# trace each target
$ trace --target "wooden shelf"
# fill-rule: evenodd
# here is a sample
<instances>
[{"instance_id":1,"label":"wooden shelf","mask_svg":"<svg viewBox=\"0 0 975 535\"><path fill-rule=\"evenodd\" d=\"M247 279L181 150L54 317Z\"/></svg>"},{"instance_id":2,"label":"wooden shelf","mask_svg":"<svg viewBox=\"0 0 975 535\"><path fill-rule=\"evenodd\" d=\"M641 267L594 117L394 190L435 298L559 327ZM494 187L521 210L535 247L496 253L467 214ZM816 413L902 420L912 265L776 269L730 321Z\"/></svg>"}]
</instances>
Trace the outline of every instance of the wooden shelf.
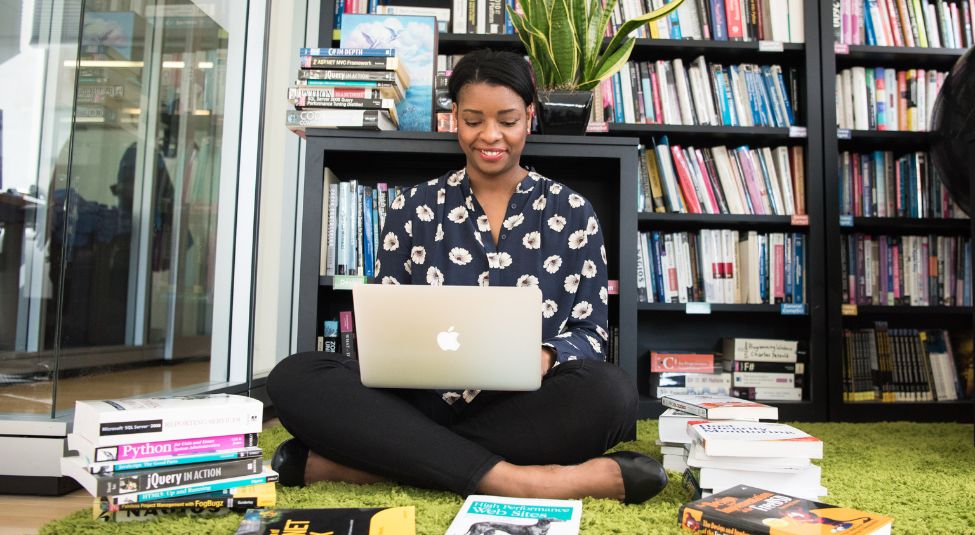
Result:
<instances>
[{"instance_id":1,"label":"wooden shelf","mask_svg":"<svg viewBox=\"0 0 975 535\"><path fill-rule=\"evenodd\" d=\"M888 217L853 217L853 226L841 226L841 231L846 233L857 232L871 232L900 235L907 235L916 233L923 234L956 235L966 235L971 232L971 220L954 218L950 219Z\"/></svg>"},{"instance_id":2,"label":"wooden shelf","mask_svg":"<svg viewBox=\"0 0 975 535\"><path fill-rule=\"evenodd\" d=\"M857 316L847 315L843 317L850 318L860 316L902 316L937 315L942 316L971 315L973 311L972 307L956 306L925 306L891 305L886 306L880 305L857 305Z\"/></svg>"},{"instance_id":3,"label":"wooden shelf","mask_svg":"<svg viewBox=\"0 0 975 535\"><path fill-rule=\"evenodd\" d=\"M956 60L964 54L966 49L870 46L863 45L848 45L849 52L836 54L836 60L837 68L844 68L852 65L894 67L906 67L925 68L934 67L945 69L953 65Z\"/></svg>"},{"instance_id":4,"label":"wooden shelf","mask_svg":"<svg viewBox=\"0 0 975 535\"><path fill-rule=\"evenodd\" d=\"M786 128L690 125L612 123L607 123L608 133L592 133L591 136L621 135L638 136L645 139L667 135L672 144L690 143L706 145L737 144L800 144L806 141L806 137L790 137L791 129Z\"/></svg>"},{"instance_id":5,"label":"wooden shelf","mask_svg":"<svg viewBox=\"0 0 975 535\"><path fill-rule=\"evenodd\" d=\"M973 405L971 400L959 400L955 401L901 402L888 403L878 402L842 402L839 420L846 421L904 421L927 422L958 422L971 423L973 419Z\"/></svg>"},{"instance_id":6,"label":"wooden shelf","mask_svg":"<svg viewBox=\"0 0 975 535\"><path fill-rule=\"evenodd\" d=\"M710 304L711 314L726 313L772 314L780 315L781 309L781 304L722 304L715 303ZM642 312L662 312L685 313L687 309L687 303L639 303L637 309ZM693 315L709 315L707 314L690 314Z\"/></svg>"},{"instance_id":7,"label":"wooden shelf","mask_svg":"<svg viewBox=\"0 0 975 535\"><path fill-rule=\"evenodd\" d=\"M672 213L648 213L644 212L638 214L638 221L641 228L664 229L677 228L681 229L718 228L753 229L768 230L801 231L808 229L808 225L793 225L791 216L736 215L728 214L694 214Z\"/></svg>"}]
</instances>

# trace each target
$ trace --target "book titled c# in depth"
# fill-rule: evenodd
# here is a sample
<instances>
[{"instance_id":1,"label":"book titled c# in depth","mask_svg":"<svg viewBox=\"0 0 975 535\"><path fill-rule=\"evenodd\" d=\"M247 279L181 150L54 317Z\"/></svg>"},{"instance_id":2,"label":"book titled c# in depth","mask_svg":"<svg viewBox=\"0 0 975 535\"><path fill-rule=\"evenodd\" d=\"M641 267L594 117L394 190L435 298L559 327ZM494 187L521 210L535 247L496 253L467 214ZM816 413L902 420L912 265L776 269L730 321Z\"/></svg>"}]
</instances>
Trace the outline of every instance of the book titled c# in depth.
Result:
<instances>
[{"instance_id":1,"label":"book titled c# in depth","mask_svg":"<svg viewBox=\"0 0 975 535\"><path fill-rule=\"evenodd\" d=\"M257 433L262 431L263 405L260 401L244 396L225 394L196 396L180 396L161 398L143 398L116 400L76 401L73 432L96 447L188 438Z\"/></svg>"},{"instance_id":2,"label":"book titled c# in depth","mask_svg":"<svg viewBox=\"0 0 975 535\"><path fill-rule=\"evenodd\" d=\"M536 533L550 535L576 535L579 531L582 512L582 501L575 500L516 498L482 495L470 495L453 520L445 535L491 534L496 533Z\"/></svg>"}]
</instances>

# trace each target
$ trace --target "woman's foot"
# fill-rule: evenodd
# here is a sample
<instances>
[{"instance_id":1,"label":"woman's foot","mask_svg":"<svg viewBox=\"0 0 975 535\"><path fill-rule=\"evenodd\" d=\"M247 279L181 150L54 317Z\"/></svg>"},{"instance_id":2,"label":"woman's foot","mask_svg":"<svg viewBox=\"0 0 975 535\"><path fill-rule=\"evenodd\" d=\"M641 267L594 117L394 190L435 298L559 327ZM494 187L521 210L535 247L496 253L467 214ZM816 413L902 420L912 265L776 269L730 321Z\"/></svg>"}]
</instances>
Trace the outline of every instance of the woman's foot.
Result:
<instances>
[{"instance_id":1,"label":"woman's foot","mask_svg":"<svg viewBox=\"0 0 975 535\"><path fill-rule=\"evenodd\" d=\"M627 503L640 503L649 499L661 491L667 484L667 475L657 462L651 458L631 452L618 452L610 455L591 459L578 465L519 466L504 462L498 463L481 480L477 491L487 494L521 497L564 499L575 499L587 497L614 499Z\"/></svg>"},{"instance_id":2,"label":"woman's foot","mask_svg":"<svg viewBox=\"0 0 975 535\"><path fill-rule=\"evenodd\" d=\"M301 486L320 481L338 481L359 484L366 484L384 481L381 477L334 462L310 450L296 439L292 438L284 442L276 449L272 458L272 468L279 473L279 483L283 486Z\"/></svg>"},{"instance_id":3,"label":"woman's foot","mask_svg":"<svg viewBox=\"0 0 975 535\"><path fill-rule=\"evenodd\" d=\"M312 451L309 451L305 468L304 477L305 483L309 484L320 481L337 481L358 484L370 484L386 480L379 476L343 465L322 456Z\"/></svg>"}]
</instances>

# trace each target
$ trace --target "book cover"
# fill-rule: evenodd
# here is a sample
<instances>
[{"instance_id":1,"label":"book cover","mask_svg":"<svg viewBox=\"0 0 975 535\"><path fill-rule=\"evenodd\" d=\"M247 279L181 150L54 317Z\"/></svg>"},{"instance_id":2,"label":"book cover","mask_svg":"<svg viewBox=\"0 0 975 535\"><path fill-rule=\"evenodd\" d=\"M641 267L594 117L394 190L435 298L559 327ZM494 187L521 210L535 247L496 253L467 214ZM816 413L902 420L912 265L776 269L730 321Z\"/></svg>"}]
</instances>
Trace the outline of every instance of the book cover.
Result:
<instances>
[{"instance_id":1,"label":"book cover","mask_svg":"<svg viewBox=\"0 0 975 535\"><path fill-rule=\"evenodd\" d=\"M686 531L709 533L814 534L842 533L853 535L890 533L893 520L886 516L794 497L743 485L739 485L711 496L682 505L678 511L679 526Z\"/></svg>"},{"instance_id":2,"label":"book cover","mask_svg":"<svg viewBox=\"0 0 975 535\"><path fill-rule=\"evenodd\" d=\"M223 394L194 396L177 396L162 398L145 398L114 400L82 400L76 401L73 432L96 446L109 446L152 441L171 440L204 436L214 436L262 432L263 404L258 400L239 395Z\"/></svg>"},{"instance_id":3,"label":"book cover","mask_svg":"<svg viewBox=\"0 0 975 535\"><path fill-rule=\"evenodd\" d=\"M188 455L230 451L236 451L257 446L259 434L254 433L205 437L191 437L183 439L142 442L96 447L95 444L75 433L69 433L67 439L68 449L77 453L89 463L108 463L146 461Z\"/></svg>"},{"instance_id":4,"label":"book cover","mask_svg":"<svg viewBox=\"0 0 975 535\"><path fill-rule=\"evenodd\" d=\"M694 414L703 418L723 420L744 418L751 419L775 420L778 416L778 408L760 403L724 396L696 395L669 395L662 398L661 402L664 406L676 409L686 413Z\"/></svg>"},{"instance_id":5,"label":"book cover","mask_svg":"<svg viewBox=\"0 0 975 535\"><path fill-rule=\"evenodd\" d=\"M688 425L688 430L694 441L703 445L704 453L710 456L763 457L787 457L822 458L823 444L820 440L798 429L786 424L765 422L723 421L690 421Z\"/></svg>"},{"instance_id":6,"label":"book cover","mask_svg":"<svg viewBox=\"0 0 975 535\"><path fill-rule=\"evenodd\" d=\"M344 14L340 46L352 48L392 48L396 50L397 56L405 64L410 83L403 100L397 103L400 131L434 131L434 93L433 89L436 65L438 27L436 18L431 16L384 15L360 14Z\"/></svg>"},{"instance_id":7,"label":"book cover","mask_svg":"<svg viewBox=\"0 0 975 535\"><path fill-rule=\"evenodd\" d=\"M582 509L582 500L567 500L516 498L480 495L470 495L466 500L448 528L446 535L459 535L501 533L544 533L548 535L573 535L579 532Z\"/></svg>"},{"instance_id":8,"label":"book cover","mask_svg":"<svg viewBox=\"0 0 975 535\"><path fill-rule=\"evenodd\" d=\"M264 509L251 509L246 512L234 535L286 535L339 533L343 535L362 535L383 534L408 535L415 534L415 509L414 506L375 508Z\"/></svg>"},{"instance_id":9,"label":"book cover","mask_svg":"<svg viewBox=\"0 0 975 535\"><path fill-rule=\"evenodd\" d=\"M703 354L691 353L659 352L653 351L650 353L651 359L651 372L658 372L712 373L715 371L715 362L714 355L710 353Z\"/></svg>"}]
</instances>

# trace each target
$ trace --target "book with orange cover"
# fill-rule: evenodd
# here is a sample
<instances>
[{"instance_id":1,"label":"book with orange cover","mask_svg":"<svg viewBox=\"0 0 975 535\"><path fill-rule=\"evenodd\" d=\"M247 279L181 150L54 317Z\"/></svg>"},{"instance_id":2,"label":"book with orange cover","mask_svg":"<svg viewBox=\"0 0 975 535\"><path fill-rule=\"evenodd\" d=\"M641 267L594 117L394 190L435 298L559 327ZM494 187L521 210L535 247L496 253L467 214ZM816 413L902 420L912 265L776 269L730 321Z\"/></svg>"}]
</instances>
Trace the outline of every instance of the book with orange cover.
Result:
<instances>
[{"instance_id":1,"label":"book with orange cover","mask_svg":"<svg viewBox=\"0 0 975 535\"><path fill-rule=\"evenodd\" d=\"M741 534L798 535L823 535L841 532L845 535L890 534L893 519L886 516L794 497L743 485L739 485L705 498L682 505L678 512L678 524L683 530L708 534L728 533Z\"/></svg>"}]
</instances>

